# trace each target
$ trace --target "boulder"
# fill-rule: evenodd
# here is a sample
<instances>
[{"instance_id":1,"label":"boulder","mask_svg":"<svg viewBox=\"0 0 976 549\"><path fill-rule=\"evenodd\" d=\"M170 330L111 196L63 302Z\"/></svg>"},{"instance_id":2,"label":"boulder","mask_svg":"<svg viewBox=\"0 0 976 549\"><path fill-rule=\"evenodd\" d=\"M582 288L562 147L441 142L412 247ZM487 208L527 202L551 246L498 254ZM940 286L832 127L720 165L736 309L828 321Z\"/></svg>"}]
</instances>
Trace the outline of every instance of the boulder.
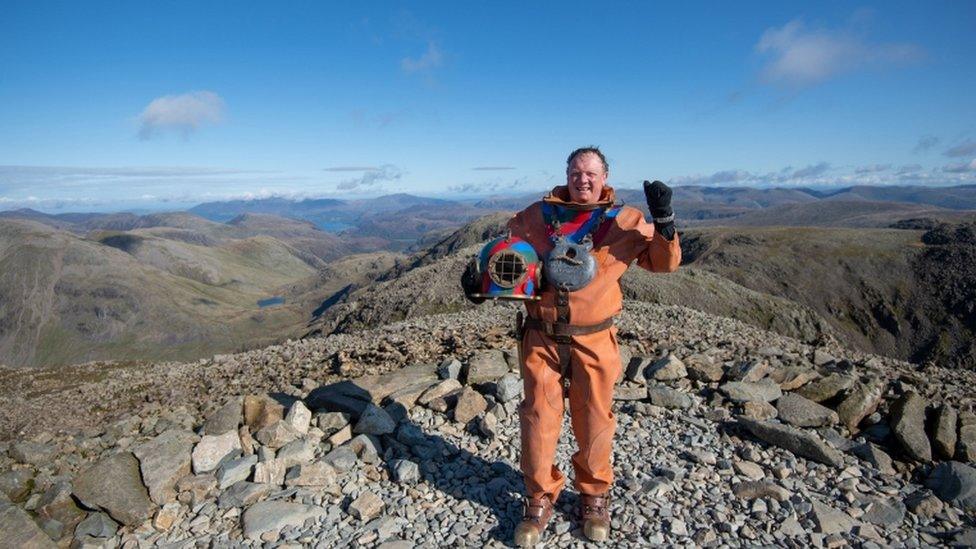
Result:
<instances>
[{"instance_id":1,"label":"boulder","mask_svg":"<svg viewBox=\"0 0 976 549\"><path fill-rule=\"evenodd\" d=\"M695 380L707 383L722 381L724 374L724 369L721 363L717 363L713 358L705 354L695 354L685 358L684 362L689 378Z\"/></svg>"},{"instance_id":2,"label":"boulder","mask_svg":"<svg viewBox=\"0 0 976 549\"><path fill-rule=\"evenodd\" d=\"M688 375L684 363L673 354L668 353L668 355L652 363L651 366L644 371L644 377L649 380L664 381L672 381L684 378Z\"/></svg>"},{"instance_id":3,"label":"boulder","mask_svg":"<svg viewBox=\"0 0 976 549\"><path fill-rule=\"evenodd\" d=\"M854 446L851 451L854 455L870 464L880 472L889 475L895 475L896 471L893 466L892 459L881 448L874 444L869 442Z\"/></svg>"},{"instance_id":4,"label":"boulder","mask_svg":"<svg viewBox=\"0 0 976 549\"><path fill-rule=\"evenodd\" d=\"M840 420L851 433L856 433L862 420L876 411L881 401L884 388L883 384L876 379L865 383L857 382L836 409Z\"/></svg>"},{"instance_id":5,"label":"boulder","mask_svg":"<svg viewBox=\"0 0 976 549\"><path fill-rule=\"evenodd\" d=\"M252 540L260 540L263 534L270 532L276 532L286 527L302 527L308 519L317 519L327 514L327 510L321 507L282 501L265 501L256 503L245 511L242 519L244 536Z\"/></svg>"},{"instance_id":6,"label":"boulder","mask_svg":"<svg viewBox=\"0 0 976 549\"><path fill-rule=\"evenodd\" d=\"M465 387L459 395L454 410L454 420L460 423L465 424L484 412L487 408L487 402L482 395L470 387Z\"/></svg>"},{"instance_id":7,"label":"boulder","mask_svg":"<svg viewBox=\"0 0 976 549\"><path fill-rule=\"evenodd\" d=\"M227 461L222 464L217 471L216 476L219 489L223 490L240 481L247 480L251 475L253 469L258 459L256 455L252 455L245 457Z\"/></svg>"},{"instance_id":8,"label":"boulder","mask_svg":"<svg viewBox=\"0 0 976 549\"><path fill-rule=\"evenodd\" d=\"M177 503L168 503L160 508L153 519L153 527L157 530L161 532L169 531L181 516L182 512L182 506Z\"/></svg>"},{"instance_id":9,"label":"boulder","mask_svg":"<svg viewBox=\"0 0 976 549\"><path fill-rule=\"evenodd\" d=\"M790 496L789 492L784 488L770 481L760 481L746 481L735 484L732 488L733 494L742 499L748 500L752 500L761 498L766 499L773 499L780 502L788 500Z\"/></svg>"},{"instance_id":10,"label":"boulder","mask_svg":"<svg viewBox=\"0 0 976 549\"><path fill-rule=\"evenodd\" d=\"M397 482L403 484L414 484L420 480L420 472L418 464L412 461L404 459L396 459L391 464L391 470L393 479Z\"/></svg>"},{"instance_id":11,"label":"boulder","mask_svg":"<svg viewBox=\"0 0 976 549\"><path fill-rule=\"evenodd\" d=\"M647 387L641 384L626 381L621 384L616 385L613 390L613 400L623 401L642 400L647 398L648 394Z\"/></svg>"},{"instance_id":12,"label":"boulder","mask_svg":"<svg viewBox=\"0 0 976 549\"><path fill-rule=\"evenodd\" d=\"M523 384L520 378L516 375L512 373L508 373L497 380L496 384L495 395L498 402L504 403L517 398L521 395Z\"/></svg>"},{"instance_id":13,"label":"boulder","mask_svg":"<svg viewBox=\"0 0 976 549\"><path fill-rule=\"evenodd\" d=\"M397 390L387 396L384 402L388 405L401 405L403 410L408 411L414 407L420 396L437 382L422 381L407 386Z\"/></svg>"},{"instance_id":14,"label":"boulder","mask_svg":"<svg viewBox=\"0 0 976 549\"><path fill-rule=\"evenodd\" d=\"M282 419L284 415L284 406L272 398L266 395L249 395L244 397L243 406L243 415L244 423L250 428L251 432L256 432Z\"/></svg>"},{"instance_id":15,"label":"boulder","mask_svg":"<svg viewBox=\"0 0 976 549\"><path fill-rule=\"evenodd\" d=\"M718 389L734 402L741 403L753 401L766 402L771 402L776 400L782 396L782 391L778 385L770 380L766 380L761 382L725 382Z\"/></svg>"},{"instance_id":16,"label":"boulder","mask_svg":"<svg viewBox=\"0 0 976 549\"><path fill-rule=\"evenodd\" d=\"M815 370L808 367L798 366L778 368L771 372L769 377L774 381L779 384L783 391L794 391L814 380L819 378L820 374Z\"/></svg>"},{"instance_id":17,"label":"boulder","mask_svg":"<svg viewBox=\"0 0 976 549\"><path fill-rule=\"evenodd\" d=\"M933 459L930 443L925 430L926 410L927 402L915 392L908 392L901 396L891 407L889 422L893 433L907 454L916 461L929 462Z\"/></svg>"},{"instance_id":18,"label":"boulder","mask_svg":"<svg viewBox=\"0 0 976 549\"><path fill-rule=\"evenodd\" d=\"M502 351L493 349L479 351L474 354L469 361L465 375L465 383L469 385L476 385L484 383L494 382L509 372L509 368Z\"/></svg>"},{"instance_id":19,"label":"boulder","mask_svg":"<svg viewBox=\"0 0 976 549\"><path fill-rule=\"evenodd\" d=\"M217 501L218 508L223 509L247 507L260 500L263 499L278 489L278 486L271 484L261 484L245 481L240 481L219 495Z\"/></svg>"},{"instance_id":20,"label":"boulder","mask_svg":"<svg viewBox=\"0 0 976 549\"><path fill-rule=\"evenodd\" d=\"M350 380L346 380L316 388L304 399L307 405L311 410L330 412L343 412L349 415L351 420L357 419L364 408L372 399L369 392Z\"/></svg>"},{"instance_id":21,"label":"boulder","mask_svg":"<svg viewBox=\"0 0 976 549\"><path fill-rule=\"evenodd\" d=\"M816 427L836 424L839 420L838 414L830 409L794 393L787 393L777 401L776 407L778 416L783 422L799 427Z\"/></svg>"},{"instance_id":22,"label":"boulder","mask_svg":"<svg viewBox=\"0 0 976 549\"><path fill-rule=\"evenodd\" d=\"M203 426L201 431L203 435L220 435L231 430L237 430L242 420L243 403L241 397L235 397L218 409L207 418Z\"/></svg>"},{"instance_id":23,"label":"boulder","mask_svg":"<svg viewBox=\"0 0 976 549\"><path fill-rule=\"evenodd\" d=\"M302 439L298 439L287 444L278 450L275 459L282 462L286 470L291 467L298 464L312 462L315 458L316 444L310 441Z\"/></svg>"},{"instance_id":24,"label":"boulder","mask_svg":"<svg viewBox=\"0 0 976 549\"><path fill-rule=\"evenodd\" d=\"M828 505L818 501L812 501L811 517L815 525L815 531L826 535L837 534L848 534L857 524L849 515Z\"/></svg>"},{"instance_id":25,"label":"boulder","mask_svg":"<svg viewBox=\"0 0 976 549\"><path fill-rule=\"evenodd\" d=\"M54 457L56 448L50 444L31 441L16 441L11 446L8 452L11 458L20 463L38 466L42 466L48 463Z\"/></svg>"},{"instance_id":26,"label":"boulder","mask_svg":"<svg viewBox=\"0 0 976 549\"><path fill-rule=\"evenodd\" d=\"M970 513L976 512L976 469L965 464L956 461L942 462L934 468L926 480L926 486L932 490L934 494L944 501L954 505Z\"/></svg>"},{"instance_id":27,"label":"boulder","mask_svg":"<svg viewBox=\"0 0 976 549\"><path fill-rule=\"evenodd\" d=\"M727 372L726 378L732 381L740 381L753 383L758 382L771 373L772 368L767 361L754 359L738 363Z\"/></svg>"},{"instance_id":28,"label":"boulder","mask_svg":"<svg viewBox=\"0 0 976 549\"><path fill-rule=\"evenodd\" d=\"M358 421L353 428L353 433L358 433L374 435L383 435L393 433L396 428L396 423L384 409L370 403L364 408Z\"/></svg>"},{"instance_id":29,"label":"boulder","mask_svg":"<svg viewBox=\"0 0 976 549\"><path fill-rule=\"evenodd\" d=\"M462 369L462 363L455 358L451 357L442 361L437 370L438 377L443 380L449 379L453 379L457 380L460 376Z\"/></svg>"},{"instance_id":30,"label":"boulder","mask_svg":"<svg viewBox=\"0 0 976 549\"><path fill-rule=\"evenodd\" d=\"M449 378L433 385L428 389L418 398L417 403L423 406L427 406L432 402L436 400L441 399L447 395L460 390L463 386L457 379Z\"/></svg>"},{"instance_id":31,"label":"boulder","mask_svg":"<svg viewBox=\"0 0 976 549\"><path fill-rule=\"evenodd\" d=\"M191 454L196 437L192 432L173 429L164 432L151 440L133 448L133 453L139 461L143 482L148 489L150 497L158 506L174 500L176 496L175 486L177 482L191 472Z\"/></svg>"},{"instance_id":32,"label":"boulder","mask_svg":"<svg viewBox=\"0 0 976 549\"><path fill-rule=\"evenodd\" d=\"M933 431L932 442L934 449L939 456L946 459L951 459L955 456L957 441L957 431L958 415L955 409L951 406L947 404L942 404L936 411Z\"/></svg>"},{"instance_id":33,"label":"boulder","mask_svg":"<svg viewBox=\"0 0 976 549\"><path fill-rule=\"evenodd\" d=\"M278 485L283 485L286 471L284 461L277 459L270 459L270 460L254 464L253 482L258 483L264 483Z\"/></svg>"},{"instance_id":34,"label":"boulder","mask_svg":"<svg viewBox=\"0 0 976 549\"><path fill-rule=\"evenodd\" d=\"M150 518L156 509L142 481L138 459L131 452L120 452L104 458L93 464L78 474L73 483L73 493L87 508L103 510L120 523L131 526L135 526Z\"/></svg>"},{"instance_id":35,"label":"boulder","mask_svg":"<svg viewBox=\"0 0 976 549\"><path fill-rule=\"evenodd\" d=\"M34 475L29 469L15 469L0 474L0 492L7 496L11 500L16 502L25 498L30 494L33 483Z\"/></svg>"},{"instance_id":36,"label":"boulder","mask_svg":"<svg viewBox=\"0 0 976 549\"><path fill-rule=\"evenodd\" d=\"M858 496L858 500L865 512L860 518L861 521L882 527L889 530L894 530L898 528L904 520L906 512L906 507L904 503L898 499L867 496Z\"/></svg>"},{"instance_id":37,"label":"boulder","mask_svg":"<svg viewBox=\"0 0 976 549\"><path fill-rule=\"evenodd\" d=\"M377 436L365 434L360 434L349 441L347 447L353 451L358 459L366 463L374 464L380 462L380 457L383 451L381 442Z\"/></svg>"},{"instance_id":38,"label":"boulder","mask_svg":"<svg viewBox=\"0 0 976 549\"><path fill-rule=\"evenodd\" d=\"M800 456L841 469L844 463L842 454L830 446L815 434L792 427L769 421L758 421L745 418L739 418L738 423L754 436L767 443L780 447Z\"/></svg>"},{"instance_id":39,"label":"boulder","mask_svg":"<svg viewBox=\"0 0 976 549\"><path fill-rule=\"evenodd\" d=\"M85 516L86 512L79 508L72 496L72 488L70 482L60 481L55 483L46 490L37 504L35 511L40 518L58 522L68 531L72 530Z\"/></svg>"},{"instance_id":40,"label":"boulder","mask_svg":"<svg viewBox=\"0 0 976 549\"><path fill-rule=\"evenodd\" d=\"M322 460L332 466L338 472L342 473L351 470L357 464L357 457L354 451L347 446L341 446L334 449L324 456Z\"/></svg>"},{"instance_id":41,"label":"boulder","mask_svg":"<svg viewBox=\"0 0 976 549\"><path fill-rule=\"evenodd\" d=\"M265 427L255 433L253 438L266 447L272 449L277 449L300 437L302 434L297 431L288 423L284 420L279 420Z\"/></svg>"},{"instance_id":42,"label":"boulder","mask_svg":"<svg viewBox=\"0 0 976 549\"><path fill-rule=\"evenodd\" d=\"M833 373L825 377L808 383L804 385L796 391L799 395L810 400L818 403L826 401L851 388L856 381L852 376L838 373Z\"/></svg>"},{"instance_id":43,"label":"boulder","mask_svg":"<svg viewBox=\"0 0 976 549\"><path fill-rule=\"evenodd\" d=\"M293 403L283 421L301 435L307 435L311 424L312 414L302 401L298 400Z\"/></svg>"},{"instance_id":44,"label":"boulder","mask_svg":"<svg viewBox=\"0 0 976 549\"><path fill-rule=\"evenodd\" d=\"M288 486L311 487L317 487L330 486L336 483L337 477L335 469L327 463L320 461L316 461L311 463L297 465L289 469L285 477L285 484Z\"/></svg>"},{"instance_id":45,"label":"boulder","mask_svg":"<svg viewBox=\"0 0 976 549\"><path fill-rule=\"evenodd\" d=\"M317 426L324 434L324 436L329 437L344 427L350 425L350 418L349 414L338 412L328 412L324 413L316 414L315 418Z\"/></svg>"},{"instance_id":46,"label":"boulder","mask_svg":"<svg viewBox=\"0 0 976 549\"><path fill-rule=\"evenodd\" d=\"M96 538L111 538L115 536L118 530L119 525L106 514L100 512L96 512L90 514L78 524L74 531L76 537L90 536Z\"/></svg>"},{"instance_id":47,"label":"boulder","mask_svg":"<svg viewBox=\"0 0 976 549\"><path fill-rule=\"evenodd\" d=\"M777 408L768 402L758 401L749 401L742 404L743 411L742 416L749 419L764 421L764 420L775 419L778 415Z\"/></svg>"},{"instance_id":48,"label":"boulder","mask_svg":"<svg viewBox=\"0 0 976 549\"><path fill-rule=\"evenodd\" d=\"M213 471L225 460L232 459L242 451L239 435L237 431L228 431L221 435L212 436L204 435L194 448L191 454L193 473L203 473Z\"/></svg>"}]
</instances>

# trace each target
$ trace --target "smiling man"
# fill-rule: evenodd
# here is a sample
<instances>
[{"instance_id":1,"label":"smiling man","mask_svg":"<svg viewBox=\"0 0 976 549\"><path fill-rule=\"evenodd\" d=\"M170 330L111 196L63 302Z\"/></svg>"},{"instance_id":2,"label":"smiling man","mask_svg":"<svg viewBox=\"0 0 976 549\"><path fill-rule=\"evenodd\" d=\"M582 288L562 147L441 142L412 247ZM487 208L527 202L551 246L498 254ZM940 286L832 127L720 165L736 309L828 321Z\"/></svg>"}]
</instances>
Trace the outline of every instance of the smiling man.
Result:
<instances>
[{"instance_id":1,"label":"smiling man","mask_svg":"<svg viewBox=\"0 0 976 549\"><path fill-rule=\"evenodd\" d=\"M613 387L621 369L613 317L621 311L622 297L619 281L632 261L652 272L673 272L680 263L681 253L670 204L672 191L661 182L644 182L644 191L654 224L647 223L641 210L616 204L614 190L606 184L610 173L604 154L596 146L574 150L567 159L567 185L555 187L547 196L515 215L508 224L513 241L520 239L530 244L539 257L546 257L543 288L524 303L528 317L519 329L525 397L520 407L521 437L521 466L527 491L524 518L515 530L515 543L520 546L531 546L540 540L566 479L554 461L565 406L564 399L568 396L573 431L580 450L573 455L574 487L580 492L580 517L586 537L595 541L607 539L610 529L609 492L614 480L611 462L613 436L616 424L612 408ZM465 293L478 295L477 277L465 276Z\"/></svg>"}]
</instances>

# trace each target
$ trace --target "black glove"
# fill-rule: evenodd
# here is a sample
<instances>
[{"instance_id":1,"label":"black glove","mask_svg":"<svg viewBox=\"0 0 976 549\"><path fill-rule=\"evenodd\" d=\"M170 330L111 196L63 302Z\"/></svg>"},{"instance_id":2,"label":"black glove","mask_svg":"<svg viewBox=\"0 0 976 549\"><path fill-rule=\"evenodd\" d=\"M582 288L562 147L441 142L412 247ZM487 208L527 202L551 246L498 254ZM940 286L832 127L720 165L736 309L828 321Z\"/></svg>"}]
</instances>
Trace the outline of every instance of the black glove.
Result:
<instances>
[{"instance_id":1,"label":"black glove","mask_svg":"<svg viewBox=\"0 0 976 549\"><path fill-rule=\"evenodd\" d=\"M464 291L466 298L474 304L479 304L484 302L487 298L479 297L473 297L471 294L479 292L481 288L482 279L480 271L478 267L478 258L474 257L468 264L461 278L461 286Z\"/></svg>"},{"instance_id":2,"label":"black glove","mask_svg":"<svg viewBox=\"0 0 976 549\"><path fill-rule=\"evenodd\" d=\"M656 180L652 183L645 180L643 183L644 193L651 216L653 218L656 230L662 234L667 240L672 240L675 233L673 210L671 206L672 190L664 183Z\"/></svg>"}]
</instances>

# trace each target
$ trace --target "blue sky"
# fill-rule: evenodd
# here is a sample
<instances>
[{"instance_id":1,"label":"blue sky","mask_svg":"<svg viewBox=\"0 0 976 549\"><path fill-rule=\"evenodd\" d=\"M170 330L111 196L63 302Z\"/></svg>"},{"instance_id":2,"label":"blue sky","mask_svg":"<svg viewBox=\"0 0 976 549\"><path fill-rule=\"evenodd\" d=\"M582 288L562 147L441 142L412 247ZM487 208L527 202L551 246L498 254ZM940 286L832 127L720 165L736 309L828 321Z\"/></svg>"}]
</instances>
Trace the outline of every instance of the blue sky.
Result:
<instances>
[{"instance_id":1,"label":"blue sky","mask_svg":"<svg viewBox=\"0 0 976 549\"><path fill-rule=\"evenodd\" d=\"M691 3L657 6L647 3L404 3L80 2L5 2L0 23L0 210L27 206L48 211L180 207L202 201L253 196L358 197L399 191L430 195L466 195L540 191L562 182L565 157L575 147L598 143L611 159L611 184L628 188L655 177L676 184L781 186L808 185L976 183L976 3Z\"/></svg>"}]
</instances>

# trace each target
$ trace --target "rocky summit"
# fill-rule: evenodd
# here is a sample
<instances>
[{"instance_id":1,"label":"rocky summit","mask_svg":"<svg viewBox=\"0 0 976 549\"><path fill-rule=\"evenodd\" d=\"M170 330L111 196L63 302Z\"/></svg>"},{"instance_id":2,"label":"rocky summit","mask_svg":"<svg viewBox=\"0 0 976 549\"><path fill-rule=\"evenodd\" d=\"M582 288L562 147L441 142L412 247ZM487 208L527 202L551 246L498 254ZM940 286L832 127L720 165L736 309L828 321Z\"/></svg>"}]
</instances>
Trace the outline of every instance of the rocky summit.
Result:
<instances>
[{"instance_id":1,"label":"rocky summit","mask_svg":"<svg viewBox=\"0 0 976 549\"><path fill-rule=\"evenodd\" d=\"M511 325L512 307L486 305L476 310L416 318L356 333L292 341L267 348L187 363L92 363L52 372L0 373L0 434L0 539L6 545L28 547L402 547L509 546L521 512L522 479L518 469L520 376ZM618 324L625 374L617 387L611 546L917 547L972 544L976 537L976 379L973 372L903 362L846 349L829 340L814 346L732 320L679 307L628 302ZM561 496L543 542L551 548L585 543L574 510L579 497L571 487ZM557 455L558 465L572 478L571 452L575 449L567 416Z\"/></svg>"}]
</instances>

